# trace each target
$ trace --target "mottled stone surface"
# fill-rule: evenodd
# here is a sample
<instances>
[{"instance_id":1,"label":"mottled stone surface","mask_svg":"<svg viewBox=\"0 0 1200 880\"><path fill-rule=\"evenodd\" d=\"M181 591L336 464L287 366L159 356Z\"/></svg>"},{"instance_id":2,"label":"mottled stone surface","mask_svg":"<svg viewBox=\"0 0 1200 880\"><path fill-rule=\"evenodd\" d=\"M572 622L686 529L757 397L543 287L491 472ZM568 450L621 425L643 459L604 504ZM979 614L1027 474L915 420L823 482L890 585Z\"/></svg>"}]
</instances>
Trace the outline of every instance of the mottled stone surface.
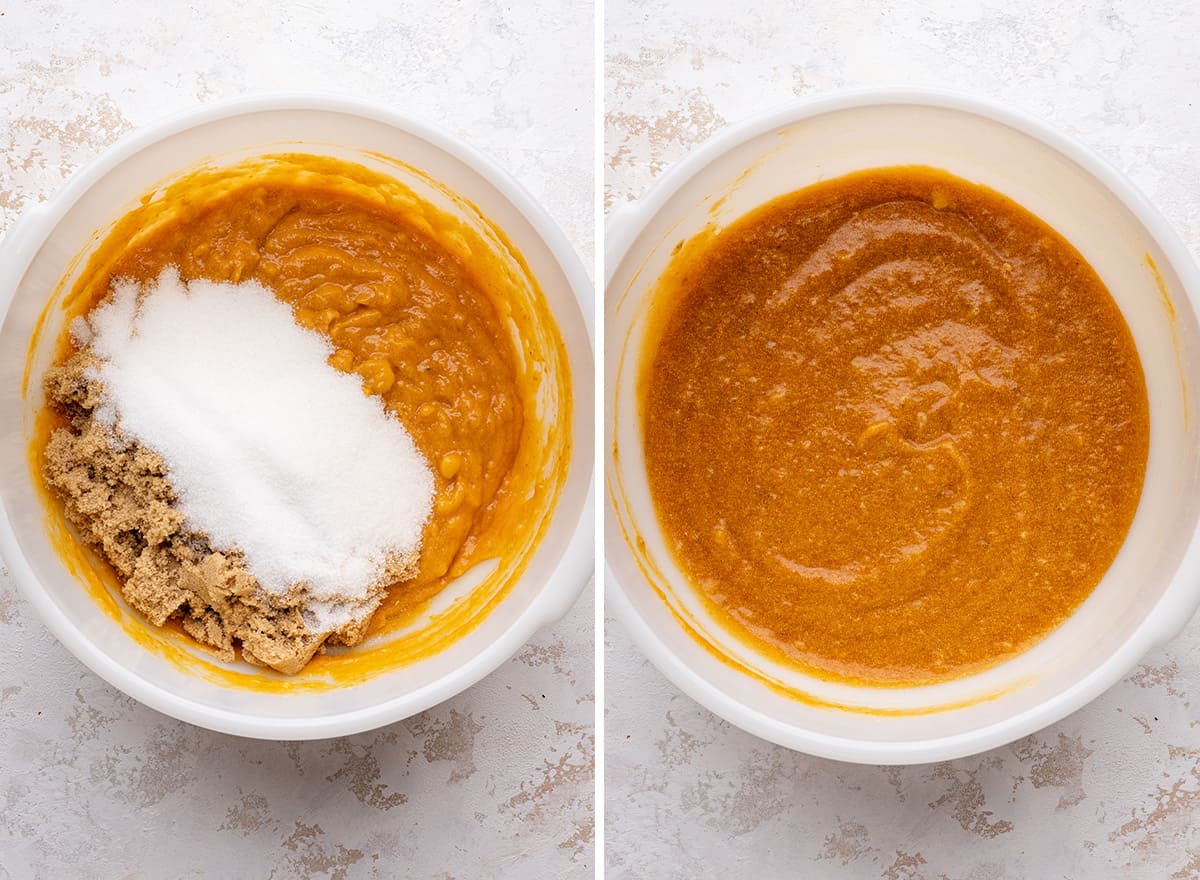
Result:
<instances>
[{"instance_id":1,"label":"mottled stone surface","mask_svg":"<svg viewBox=\"0 0 1200 880\"><path fill-rule=\"evenodd\" d=\"M640 654L617 623L609 622L606 669L606 857L611 880L753 877L1012 880L1200 877L1200 621L1097 701L1047 730L984 755L939 765L905 768L855 766L811 758L767 744L722 722L674 689ZM661 171L723 125L789 100L855 85L931 85L972 90L1043 118L1095 147L1142 186L1195 251L1200 251L1200 58L1195 51L1200 9L1185 0L1078 3L849 0L837 4L762 2L751 11L724 1L608 0L606 27L606 202L610 207L640 195Z\"/></svg>"},{"instance_id":2,"label":"mottled stone surface","mask_svg":"<svg viewBox=\"0 0 1200 880\"><path fill-rule=\"evenodd\" d=\"M589 877L592 873L593 694L591 589L563 622L542 632L502 668L466 693L426 713L375 732L337 740L286 744L237 739L178 723L135 703L99 680L57 644L20 595L0 560L0 878L385 878ZM264 4L225 0L184 5L144 0L101 3L0 0L0 230L13 223L23 206L49 197L72 171L121 134L166 114L252 90L330 90L380 102L441 124L492 156L548 207L590 267L592 256L592 8L587 2L553 2Z\"/></svg>"}]
</instances>

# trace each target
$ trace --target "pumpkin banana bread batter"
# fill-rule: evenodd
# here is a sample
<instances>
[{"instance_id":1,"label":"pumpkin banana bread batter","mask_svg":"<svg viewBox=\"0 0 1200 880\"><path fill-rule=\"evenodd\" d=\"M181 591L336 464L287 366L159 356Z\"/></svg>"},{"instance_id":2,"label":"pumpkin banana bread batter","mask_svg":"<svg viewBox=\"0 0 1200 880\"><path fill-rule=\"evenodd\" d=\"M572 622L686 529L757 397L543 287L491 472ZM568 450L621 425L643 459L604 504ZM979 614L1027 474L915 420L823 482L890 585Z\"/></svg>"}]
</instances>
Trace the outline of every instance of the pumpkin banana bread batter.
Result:
<instances>
[{"instance_id":1,"label":"pumpkin banana bread batter","mask_svg":"<svg viewBox=\"0 0 1200 880\"><path fill-rule=\"evenodd\" d=\"M490 526L506 520L532 490L525 482L508 480L521 442L528 386L518 374L512 329L533 317L510 313L452 228L441 229L409 193L363 167L312 156L278 156L228 172L205 171L177 184L135 223L119 224L94 256L71 295L75 314L86 315L120 278L148 284L167 267L177 267L184 280L258 281L293 308L296 322L325 336L333 344L332 367L361 376L364 392L377 396L405 427L434 473L433 513L424 527L419 558L388 559L388 578L424 599L480 560L490 558L507 537ZM301 612L303 585L280 597L259 590L235 549L211 546L204 535L190 531L172 504L174 496L162 459L92 418L101 390L87 369L87 355L64 333L59 361L44 379L53 425L42 458L42 477L64 504L66 516L87 542L98 548L117 571L126 600L157 626L176 618L189 635L231 660L239 648L243 659L290 674L303 667L326 639L306 630ZM331 634L329 644L355 644L367 635L365 622Z\"/></svg>"},{"instance_id":2,"label":"pumpkin banana bread batter","mask_svg":"<svg viewBox=\"0 0 1200 880\"><path fill-rule=\"evenodd\" d=\"M736 635L776 658L826 677L879 684L932 682L968 674L1031 646L1067 617L1098 584L1125 539L1138 503L1148 454L1149 413L1144 378L1130 331L1100 278L1066 240L1012 200L933 168L903 167L861 172L783 196L680 252L661 280L641 375L644 446L650 490L671 551L717 617Z\"/></svg>"}]
</instances>

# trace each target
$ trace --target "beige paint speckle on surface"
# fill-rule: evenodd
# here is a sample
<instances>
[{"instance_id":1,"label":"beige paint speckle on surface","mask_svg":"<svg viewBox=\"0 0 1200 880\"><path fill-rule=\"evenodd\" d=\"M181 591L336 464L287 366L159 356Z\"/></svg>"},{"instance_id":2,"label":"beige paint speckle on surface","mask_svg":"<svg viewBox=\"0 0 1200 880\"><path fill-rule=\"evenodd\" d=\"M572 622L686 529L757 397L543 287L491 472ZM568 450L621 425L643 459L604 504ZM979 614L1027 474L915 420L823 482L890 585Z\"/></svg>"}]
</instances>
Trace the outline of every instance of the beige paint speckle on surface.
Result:
<instances>
[{"instance_id":1,"label":"beige paint speckle on surface","mask_svg":"<svg viewBox=\"0 0 1200 880\"><path fill-rule=\"evenodd\" d=\"M514 658L469 691L421 715L367 734L305 743L263 742L215 734L167 718L123 696L77 662L43 627L0 561L0 878L248 878L356 880L403 877L466 880L519 877L582 878L593 876L593 706L592 589L561 622L540 632ZM142 0L109 2L0 1L0 231L9 228L24 207L52 196L72 171L132 128L211 101L264 90L317 90L370 100L440 125L493 158L545 205L590 267L593 201L592 6L584 1L476 4L352 2L270 5L224 0L186 5Z\"/></svg>"},{"instance_id":2,"label":"beige paint speckle on surface","mask_svg":"<svg viewBox=\"0 0 1200 880\"><path fill-rule=\"evenodd\" d=\"M710 878L885 878L889 880L1076 880L1200 878L1200 621L1147 659L1134 673L1101 698L1050 728L983 755L937 765L906 767L857 766L812 758L768 744L711 715L668 683L639 652L618 622L609 621L606 636L606 861L610 880L706 880ZM1085 2L905 0L734 4L717 0L608 0L606 25L605 202L610 209L642 195L660 173L724 125L795 99L855 86L931 86L971 91L1034 115L1086 142L1129 175L1158 206L1196 254L1200 248L1200 58L1194 50L1200 9L1188 0Z\"/></svg>"}]
</instances>

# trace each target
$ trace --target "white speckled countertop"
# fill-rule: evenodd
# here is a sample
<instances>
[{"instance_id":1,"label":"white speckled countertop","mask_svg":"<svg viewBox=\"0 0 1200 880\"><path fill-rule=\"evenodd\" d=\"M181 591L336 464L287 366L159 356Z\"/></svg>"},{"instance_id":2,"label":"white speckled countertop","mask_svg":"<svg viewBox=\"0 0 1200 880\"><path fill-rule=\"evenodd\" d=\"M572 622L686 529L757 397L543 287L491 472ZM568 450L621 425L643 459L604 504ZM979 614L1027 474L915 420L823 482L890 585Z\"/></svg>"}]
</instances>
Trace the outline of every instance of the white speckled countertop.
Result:
<instances>
[{"instance_id":1,"label":"white speckled countertop","mask_svg":"<svg viewBox=\"0 0 1200 880\"><path fill-rule=\"evenodd\" d=\"M581 878L593 875L594 704L591 589L561 623L542 632L501 669L462 695L421 715L372 733L334 740L286 744L240 739L200 730L142 707L105 684L59 646L17 591L0 559L0 879L13 878L366 878ZM202 103L259 90L329 90L380 102L440 124L490 155L542 201L591 267L593 198L592 5L584 0L521 3L363 2L276 4L215 0L187 5L150 0L112 2L0 0L0 230L13 223L23 206L49 197L73 170L130 128Z\"/></svg>"},{"instance_id":2,"label":"white speckled countertop","mask_svg":"<svg viewBox=\"0 0 1200 880\"><path fill-rule=\"evenodd\" d=\"M884 878L888 880L1089 880L1095 878L1200 879L1200 621L1097 701L1047 730L975 758L912 768L855 766L811 758L768 744L722 722L675 689L640 654L618 624L609 621L606 642L606 858L610 880L700 880L704 878ZM975 91L1036 115L1088 143L1129 174L1171 220L1195 253L1200 250L1200 64L1200 8L1189 0L1080 2L1024 0L847 0L837 3L759 2L752 11L719 0L608 0L606 27L606 202L610 207L641 194L659 172L725 124L788 100L855 85L933 85Z\"/></svg>"}]
</instances>

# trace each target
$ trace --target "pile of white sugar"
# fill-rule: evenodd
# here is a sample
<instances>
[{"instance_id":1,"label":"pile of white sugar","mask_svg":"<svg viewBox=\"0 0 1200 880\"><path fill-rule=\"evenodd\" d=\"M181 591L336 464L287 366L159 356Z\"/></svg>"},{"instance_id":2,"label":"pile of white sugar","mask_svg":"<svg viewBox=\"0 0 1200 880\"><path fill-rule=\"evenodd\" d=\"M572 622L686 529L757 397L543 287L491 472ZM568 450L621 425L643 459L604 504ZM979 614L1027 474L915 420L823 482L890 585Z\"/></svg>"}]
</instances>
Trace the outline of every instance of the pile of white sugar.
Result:
<instances>
[{"instance_id":1,"label":"pile of white sugar","mask_svg":"<svg viewBox=\"0 0 1200 880\"><path fill-rule=\"evenodd\" d=\"M341 373L326 362L333 349L323 337L296 324L291 309L258 283L181 282L178 272L169 268L144 290L131 282L116 282L110 299L72 327L76 341L96 354L104 398L96 418L162 456L188 528L208 535L215 550L241 550L247 569L266 591L281 594L300 584L307 586L306 625L317 632L333 631L363 615L362 601L377 587L389 561L418 552L434 489L432 472L402 425L384 409L380 400L364 394L358 376Z\"/></svg>"}]
</instances>

